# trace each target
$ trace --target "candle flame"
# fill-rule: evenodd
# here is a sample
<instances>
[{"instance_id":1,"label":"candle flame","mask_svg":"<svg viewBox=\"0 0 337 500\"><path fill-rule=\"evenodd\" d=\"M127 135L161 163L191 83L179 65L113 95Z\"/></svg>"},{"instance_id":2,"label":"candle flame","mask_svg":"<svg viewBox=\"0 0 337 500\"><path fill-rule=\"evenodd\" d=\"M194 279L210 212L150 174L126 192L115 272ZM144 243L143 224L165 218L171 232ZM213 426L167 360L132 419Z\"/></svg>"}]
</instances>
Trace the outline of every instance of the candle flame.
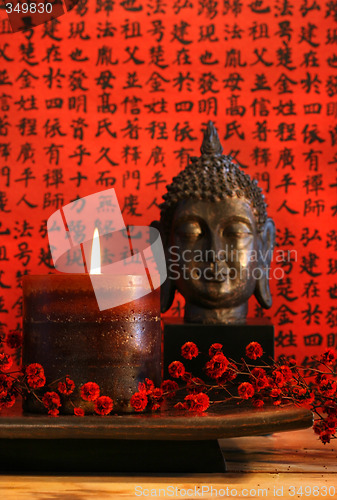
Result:
<instances>
[{"instance_id":1,"label":"candle flame","mask_svg":"<svg viewBox=\"0 0 337 500\"><path fill-rule=\"evenodd\" d=\"M91 260L90 270L90 274L101 274L101 263L100 244L99 233L97 228L95 228L92 245Z\"/></svg>"}]
</instances>

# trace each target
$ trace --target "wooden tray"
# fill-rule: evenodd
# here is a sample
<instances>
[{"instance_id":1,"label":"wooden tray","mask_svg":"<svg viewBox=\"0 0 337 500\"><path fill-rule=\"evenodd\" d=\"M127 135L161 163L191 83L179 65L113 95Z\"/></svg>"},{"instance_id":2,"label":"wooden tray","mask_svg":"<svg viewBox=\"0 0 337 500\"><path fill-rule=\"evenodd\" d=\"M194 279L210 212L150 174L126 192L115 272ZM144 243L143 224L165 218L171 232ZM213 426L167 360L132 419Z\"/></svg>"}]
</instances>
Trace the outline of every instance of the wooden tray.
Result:
<instances>
[{"instance_id":1,"label":"wooden tray","mask_svg":"<svg viewBox=\"0 0 337 500\"><path fill-rule=\"evenodd\" d=\"M42 415L23 415L20 408L16 407L5 413L0 413L0 470L4 472L60 472L64 473L79 472L111 473L132 472L225 472L225 465L217 439L238 436L266 434L309 427L312 425L312 413L305 409L292 406L280 407L268 407L257 409L242 405L236 407L218 404L200 416L174 410L168 410L150 414L112 415L107 417L91 416L84 417L62 416L55 418Z\"/></svg>"},{"instance_id":2,"label":"wooden tray","mask_svg":"<svg viewBox=\"0 0 337 500\"><path fill-rule=\"evenodd\" d=\"M0 412L0 439L91 439L134 440L206 440L268 433L298 429L312 426L312 413L305 409L293 406L279 407L271 406L257 409L243 405L235 406L221 404L215 405L201 415L192 414L187 411L168 410L158 412L121 415L113 415L104 417L94 416L79 417L69 416L50 417L46 415L24 415L19 406L5 412Z\"/></svg>"}]
</instances>

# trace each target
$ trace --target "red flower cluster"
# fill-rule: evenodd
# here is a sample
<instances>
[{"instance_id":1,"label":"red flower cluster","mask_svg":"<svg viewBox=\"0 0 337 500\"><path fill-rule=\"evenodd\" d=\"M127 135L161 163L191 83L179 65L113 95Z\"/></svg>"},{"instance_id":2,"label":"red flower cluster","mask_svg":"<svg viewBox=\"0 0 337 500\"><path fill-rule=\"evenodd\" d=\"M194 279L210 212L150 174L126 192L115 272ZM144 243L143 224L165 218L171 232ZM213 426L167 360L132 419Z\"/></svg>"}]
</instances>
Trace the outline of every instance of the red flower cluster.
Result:
<instances>
[{"instance_id":1,"label":"red flower cluster","mask_svg":"<svg viewBox=\"0 0 337 500\"><path fill-rule=\"evenodd\" d=\"M275 385L278 387L283 387L286 383L286 381L281 370L277 369L275 370L274 370L272 374L272 378L270 381L271 385Z\"/></svg>"},{"instance_id":2,"label":"red flower cluster","mask_svg":"<svg viewBox=\"0 0 337 500\"><path fill-rule=\"evenodd\" d=\"M289 366L285 365L281 365L278 369L281 373L283 377L286 383L293 379L293 374Z\"/></svg>"},{"instance_id":3,"label":"red flower cluster","mask_svg":"<svg viewBox=\"0 0 337 500\"><path fill-rule=\"evenodd\" d=\"M263 368L258 367L254 367L251 371L250 379L256 393L263 389L269 386L269 383L266 372Z\"/></svg>"},{"instance_id":4,"label":"red flower cluster","mask_svg":"<svg viewBox=\"0 0 337 500\"><path fill-rule=\"evenodd\" d=\"M94 401L99 397L100 393L100 388L98 384L94 382L86 382L80 389L80 394L82 399L86 401Z\"/></svg>"},{"instance_id":5,"label":"red flower cluster","mask_svg":"<svg viewBox=\"0 0 337 500\"><path fill-rule=\"evenodd\" d=\"M332 349L328 349L327 351L323 353L320 359L320 360L323 364L327 364L329 365L335 362L337 358L335 353Z\"/></svg>"},{"instance_id":6,"label":"red flower cluster","mask_svg":"<svg viewBox=\"0 0 337 500\"><path fill-rule=\"evenodd\" d=\"M246 356L250 359L255 360L263 355L263 350L261 346L258 342L250 342L246 347Z\"/></svg>"},{"instance_id":7,"label":"red flower cluster","mask_svg":"<svg viewBox=\"0 0 337 500\"><path fill-rule=\"evenodd\" d=\"M336 394L337 390L337 383L328 376L326 375L318 375L316 378L316 382L318 385L320 393L325 397L330 398L334 396Z\"/></svg>"},{"instance_id":8,"label":"red flower cluster","mask_svg":"<svg viewBox=\"0 0 337 500\"><path fill-rule=\"evenodd\" d=\"M210 404L208 395L202 392L200 392L196 394L191 394L187 395L184 399L186 403L185 405L185 409L187 409L192 412L199 412L197 413L204 412L208 408Z\"/></svg>"},{"instance_id":9,"label":"red flower cluster","mask_svg":"<svg viewBox=\"0 0 337 500\"><path fill-rule=\"evenodd\" d=\"M74 415L77 416L82 417L86 414L85 413L83 409L79 407L75 407L74 410Z\"/></svg>"},{"instance_id":10,"label":"red flower cluster","mask_svg":"<svg viewBox=\"0 0 337 500\"><path fill-rule=\"evenodd\" d=\"M155 387L153 381L149 379L145 379L145 383L140 383L138 386L138 391L131 397L130 402L135 411L139 412L143 411L147 406L151 411L159 410L165 398L168 399L174 397L175 393L178 388L178 384L176 382L169 380L164 381L160 387Z\"/></svg>"},{"instance_id":11,"label":"red flower cluster","mask_svg":"<svg viewBox=\"0 0 337 500\"><path fill-rule=\"evenodd\" d=\"M113 401L110 397L106 396L100 396L95 400L95 404L94 409L96 413L102 416L108 415L112 410L113 408Z\"/></svg>"},{"instance_id":12,"label":"red flower cluster","mask_svg":"<svg viewBox=\"0 0 337 500\"><path fill-rule=\"evenodd\" d=\"M221 352L222 352L223 346L222 344L218 343L214 343L210 346L209 351L209 357L213 357L216 353Z\"/></svg>"},{"instance_id":13,"label":"red flower cluster","mask_svg":"<svg viewBox=\"0 0 337 500\"><path fill-rule=\"evenodd\" d=\"M10 390L12 386L12 381L9 376L8 376L4 374L0 374L0 398L1 398L7 395Z\"/></svg>"},{"instance_id":14,"label":"red flower cluster","mask_svg":"<svg viewBox=\"0 0 337 500\"><path fill-rule=\"evenodd\" d=\"M58 390L61 394L65 395L69 395L72 394L75 388L75 384L74 381L69 378L69 376L66 376L64 382L59 382L58 386Z\"/></svg>"},{"instance_id":15,"label":"red flower cluster","mask_svg":"<svg viewBox=\"0 0 337 500\"><path fill-rule=\"evenodd\" d=\"M61 406L61 403L59 395L55 392L46 392L42 398L42 401L44 405L47 409L49 415L54 417L58 416L59 412L58 408Z\"/></svg>"},{"instance_id":16,"label":"red flower cluster","mask_svg":"<svg viewBox=\"0 0 337 500\"><path fill-rule=\"evenodd\" d=\"M148 399L146 393L144 392L137 392L131 397L130 402L131 406L133 407L135 411L139 412L143 411L146 407L148 403Z\"/></svg>"},{"instance_id":17,"label":"red flower cluster","mask_svg":"<svg viewBox=\"0 0 337 500\"><path fill-rule=\"evenodd\" d=\"M210 361L206 363L205 370L206 374L211 378L217 379L223 375L227 368L229 363L227 358L225 357L223 353L219 352L217 352L211 359Z\"/></svg>"},{"instance_id":18,"label":"red flower cluster","mask_svg":"<svg viewBox=\"0 0 337 500\"><path fill-rule=\"evenodd\" d=\"M173 361L168 367L169 375L175 378L179 378L182 377L185 373L185 368L183 364L179 361Z\"/></svg>"},{"instance_id":19,"label":"red flower cluster","mask_svg":"<svg viewBox=\"0 0 337 500\"><path fill-rule=\"evenodd\" d=\"M14 405L15 401L15 392L13 387L13 383L10 377L4 374L0 374L0 410L4 408L9 408Z\"/></svg>"},{"instance_id":20,"label":"red flower cluster","mask_svg":"<svg viewBox=\"0 0 337 500\"><path fill-rule=\"evenodd\" d=\"M161 388L163 392L163 395L167 398L165 399L170 399L174 398L179 387L177 383L177 382L167 379L169 380L164 380L161 385Z\"/></svg>"},{"instance_id":21,"label":"red flower cluster","mask_svg":"<svg viewBox=\"0 0 337 500\"><path fill-rule=\"evenodd\" d=\"M40 388L44 386L46 382L43 366L37 363L34 363L27 366L25 371L29 387L36 389Z\"/></svg>"},{"instance_id":22,"label":"red flower cluster","mask_svg":"<svg viewBox=\"0 0 337 500\"><path fill-rule=\"evenodd\" d=\"M138 391L140 392L144 392L148 395L149 394L151 394L155 387L153 381L147 378L145 378L145 382L143 383L139 383L138 386Z\"/></svg>"},{"instance_id":23,"label":"red flower cluster","mask_svg":"<svg viewBox=\"0 0 337 500\"><path fill-rule=\"evenodd\" d=\"M181 348L181 355L186 359L190 360L195 357L197 357L199 353L199 349L198 348L194 342L186 342Z\"/></svg>"},{"instance_id":24,"label":"red flower cluster","mask_svg":"<svg viewBox=\"0 0 337 500\"><path fill-rule=\"evenodd\" d=\"M257 397L253 399L253 406L257 408L263 407L264 406L264 402L262 398L261 397Z\"/></svg>"},{"instance_id":25,"label":"red flower cluster","mask_svg":"<svg viewBox=\"0 0 337 500\"><path fill-rule=\"evenodd\" d=\"M232 362L230 363L229 363L226 370L221 377L217 379L217 383L220 385L224 385L229 382L233 381L237 376L239 370L236 364Z\"/></svg>"},{"instance_id":26,"label":"red flower cluster","mask_svg":"<svg viewBox=\"0 0 337 500\"><path fill-rule=\"evenodd\" d=\"M328 415L327 419L321 419L314 422L313 428L315 433L319 435L321 441L325 444L330 442L332 436L336 433L337 425L337 415Z\"/></svg>"},{"instance_id":27,"label":"red flower cluster","mask_svg":"<svg viewBox=\"0 0 337 500\"><path fill-rule=\"evenodd\" d=\"M3 353L0 353L0 370L4 371L8 371L11 367L13 363L12 357L7 354Z\"/></svg>"},{"instance_id":28,"label":"red flower cluster","mask_svg":"<svg viewBox=\"0 0 337 500\"><path fill-rule=\"evenodd\" d=\"M242 382L238 387L238 392L239 396L243 399L247 399L252 398L255 392L253 385L248 382Z\"/></svg>"},{"instance_id":29,"label":"red flower cluster","mask_svg":"<svg viewBox=\"0 0 337 500\"><path fill-rule=\"evenodd\" d=\"M238 366L224 355L222 343L213 343L209 349L210 360L205 364L205 371L208 376L216 380L215 384L210 386L187 370L181 361L174 361L168 366L169 376L183 380L188 394L183 401L175 404L174 408L199 413L206 411L210 405L208 393L215 388L218 392L224 390L224 401L235 400L251 400L253 407L260 408L268 401L276 405L287 402L302 406L309 406L320 418L315 422L314 429L324 444L330 442L330 438L336 438L337 420L337 393L336 366L337 358L336 351L329 349L319 357L313 357L313 369L317 374L314 383L305 381L310 376L304 368L297 365L294 359L278 362L271 365L255 366L244 361ZM12 406L18 394L31 393L41 400L34 390L45 386L46 379L43 367L36 362L27 366L24 371L15 377L4 372L10 369L13 363L10 355L0 352L0 410ZM175 397L179 388L178 383L173 380L164 380L160 387L156 387L152 380L147 379L138 386L138 391L130 398L130 404L137 413L147 408L151 410L157 410L161 408L164 401ZM79 389L82 399L93 403L94 411L99 415L109 415L113 409L113 400L107 396L100 396L100 386L93 382L87 382ZM61 403L59 394L49 390L42 397L42 402L50 416L58 416ZM67 375L57 386L59 393L65 396L71 396L75 388L75 382ZM199 350L195 342L186 342L181 349L181 354L184 359L191 360L199 355ZM255 361L263 355L263 350L259 342L250 342L246 347L246 356ZM7 346L13 349L20 347L22 339L20 332L13 330L8 333L6 340ZM237 388L238 396L233 396L228 387L238 375L247 376L248 370L248 380L239 384ZM74 407L74 415L80 417L86 415L82 407Z\"/></svg>"}]
</instances>

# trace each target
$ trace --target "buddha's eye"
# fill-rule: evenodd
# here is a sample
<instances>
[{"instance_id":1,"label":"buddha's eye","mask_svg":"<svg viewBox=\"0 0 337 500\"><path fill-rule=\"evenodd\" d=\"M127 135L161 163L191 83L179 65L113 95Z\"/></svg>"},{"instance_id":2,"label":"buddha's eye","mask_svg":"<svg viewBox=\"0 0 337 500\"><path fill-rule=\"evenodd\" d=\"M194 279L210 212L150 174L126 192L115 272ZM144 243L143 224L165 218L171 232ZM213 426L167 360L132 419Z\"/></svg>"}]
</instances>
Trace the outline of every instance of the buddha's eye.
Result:
<instances>
[{"instance_id":1,"label":"buddha's eye","mask_svg":"<svg viewBox=\"0 0 337 500\"><path fill-rule=\"evenodd\" d=\"M178 225L177 231L180 236L184 238L199 238L202 234L202 230L200 224L197 222L189 221L187 221Z\"/></svg>"},{"instance_id":2,"label":"buddha's eye","mask_svg":"<svg viewBox=\"0 0 337 500\"><path fill-rule=\"evenodd\" d=\"M245 238L252 235L253 234L249 227L244 223L238 222L229 225L224 228L223 235L228 237L237 238Z\"/></svg>"}]
</instances>

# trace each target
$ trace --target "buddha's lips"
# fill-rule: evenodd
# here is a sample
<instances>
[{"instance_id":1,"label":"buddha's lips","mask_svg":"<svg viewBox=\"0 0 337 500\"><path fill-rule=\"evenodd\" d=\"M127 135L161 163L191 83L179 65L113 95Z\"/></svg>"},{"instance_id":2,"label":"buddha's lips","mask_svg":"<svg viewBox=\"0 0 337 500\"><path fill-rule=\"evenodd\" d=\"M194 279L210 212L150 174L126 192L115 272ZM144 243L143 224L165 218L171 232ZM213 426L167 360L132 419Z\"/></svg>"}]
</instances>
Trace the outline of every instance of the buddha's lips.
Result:
<instances>
[{"instance_id":1,"label":"buddha's lips","mask_svg":"<svg viewBox=\"0 0 337 500\"><path fill-rule=\"evenodd\" d=\"M223 272L220 272L216 274L208 274L207 278L205 275L202 275L201 277L202 281L207 282L214 283L221 283L228 282L229 278L229 272L224 270Z\"/></svg>"}]
</instances>

